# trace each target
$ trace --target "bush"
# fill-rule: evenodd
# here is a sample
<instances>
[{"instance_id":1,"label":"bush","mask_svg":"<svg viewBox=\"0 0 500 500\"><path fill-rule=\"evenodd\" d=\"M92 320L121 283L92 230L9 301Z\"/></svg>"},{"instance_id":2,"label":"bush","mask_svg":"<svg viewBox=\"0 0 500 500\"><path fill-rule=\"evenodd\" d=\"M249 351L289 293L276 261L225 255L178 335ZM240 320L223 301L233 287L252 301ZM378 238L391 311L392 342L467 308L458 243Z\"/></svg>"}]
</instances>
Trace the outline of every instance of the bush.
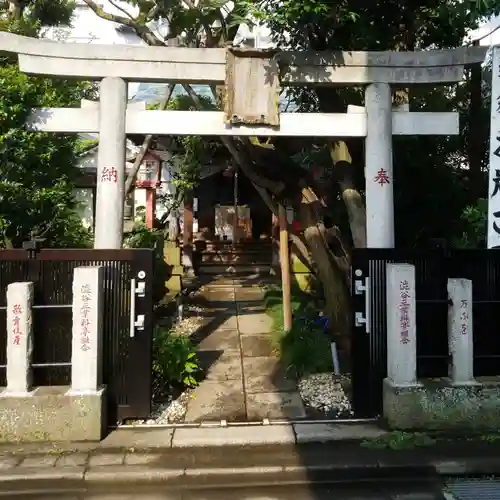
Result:
<instances>
[{"instance_id":1,"label":"bush","mask_svg":"<svg viewBox=\"0 0 500 500\"><path fill-rule=\"evenodd\" d=\"M266 309L273 321L273 343L287 372L298 378L307 374L327 372L332 371L332 365L330 341L322 326L317 323L318 311L312 298L297 288L292 288L292 300L293 322L292 329L286 333L283 328L283 309L280 289L272 288L266 291Z\"/></svg>"},{"instance_id":2,"label":"bush","mask_svg":"<svg viewBox=\"0 0 500 500\"><path fill-rule=\"evenodd\" d=\"M201 371L195 348L188 337L181 336L176 334L173 328L169 329L159 326L155 327L153 342L153 374L157 391L162 392L194 387L198 385L198 377Z\"/></svg>"},{"instance_id":3,"label":"bush","mask_svg":"<svg viewBox=\"0 0 500 500\"><path fill-rule=\"evenodd\" d=\"M454 239L453 244L457 248L485 248L486 244L487 222L487 207L488 203L486 199L479 199L475 204L465 208L461 215L460 222L462 229L462 231L459 237Z\"/></svg>"},{"instance_id":4,"label":"bush","mask_svg":"<svg viewBox=\"0 0 500 500\"><path fill-rule=\"evenodd\" d=\"M144 222L139 220L135 224L133 229L125 236L123 248L150 248L155 250L155 257L153 283L153 300L155 304L161 303L167 291L165 284L168 272L168 267L164 260L163 251L164 238L162 232L149 229Z\"/></svg>"}]
</instances>

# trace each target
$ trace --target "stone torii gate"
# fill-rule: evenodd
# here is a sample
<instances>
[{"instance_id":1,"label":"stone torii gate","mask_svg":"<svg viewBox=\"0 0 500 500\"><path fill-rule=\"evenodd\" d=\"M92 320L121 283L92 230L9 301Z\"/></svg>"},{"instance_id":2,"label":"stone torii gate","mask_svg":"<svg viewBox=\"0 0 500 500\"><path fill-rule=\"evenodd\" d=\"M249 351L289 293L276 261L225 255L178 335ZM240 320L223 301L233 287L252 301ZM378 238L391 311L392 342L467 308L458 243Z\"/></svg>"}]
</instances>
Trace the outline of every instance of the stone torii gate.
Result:
<instances>
[{"instance_id":1,"label":"stone torii gate","mask_svg":"<svg viewBox=\"0 0 500 500\"><path fill-rule=\"evenodd\" d=\"M366 179L367 247L393 247L394 241L392 135L450 135L458 133L458 115L454 113L393 112L390 85L407 86L419 84L448 84L462 80L464 66L484 61L485 49L481 47L463 47L453 50L410 52L347 52L327 53L260 51L252 49L202 49L107 45L71 44L70 51L68 44L24 37L6 32L0 34L0 52L18 53L20 70L29 74L100 81L100 105L71 109L36 109L28 125L35 130L53 132L99 132L95 248L120 248L122 241L122 219L125 170L125 138L127 134L264 136L310 136L334 138L366 137ZM182 84L226 84L228 95L226 112L150 111L135 107L127 107L127 82L138 80ZM324 85L365 85L365 111L346 114L325 113L279 113L276 105L280 84L285 86Z\"/></svg>"},{"instance_id":2,"label":"stone torii gate","mask_svg":"<svg viewBox=\"0 0 500 500\"><path fill-rule=\"evenodd\" d=\"M238 136L310 136L331 138L365 137L366 210L367 214L367 247L386 248L394 247L394 225L392 135L453 135L459 132L458 113L392 111L391 85L406 87L421 84L443 85L462 81L465 66L482 62L486 53L484 47L463 47L452 50L409 52L349 52L301 53L248 49L199 49L168 47L68 44L24 37L8 33L0 33L0 52L17 52L21 71L31 74L100 81L100 104L76 109L35 109L28 126L34 130L53 132L99 132L99 140L96 215L95 248L120 248L122 243L125 166L125 138L127 134ZM135 107L127 107L127 81L148 81L168 83L226 85L226 107L224 111L149 111ZM345 85L365 86L365 109L352 113L280 113L278 109L280 86Z\"/></svg>"}]
</instances>

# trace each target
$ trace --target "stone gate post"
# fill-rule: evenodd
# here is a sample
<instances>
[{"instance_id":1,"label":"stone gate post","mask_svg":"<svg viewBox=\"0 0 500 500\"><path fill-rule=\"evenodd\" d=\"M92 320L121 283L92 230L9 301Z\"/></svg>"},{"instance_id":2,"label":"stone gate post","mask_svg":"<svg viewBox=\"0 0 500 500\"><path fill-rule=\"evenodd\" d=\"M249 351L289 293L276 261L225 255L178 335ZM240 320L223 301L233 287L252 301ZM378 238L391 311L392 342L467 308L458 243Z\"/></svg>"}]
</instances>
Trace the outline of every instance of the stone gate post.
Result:
<instances>
[{"instance_id":1,"label":"stone gate post","mask_svg":"<svg viewBox=\"0 0 500 500\"><path fill-rule=\"evenodd\" d=\"M367 132L365 144L366 209L367 241L367 248L394 248L394 207L393 184L392 121L392 99L390 85L386 83L375 83L367 86L365 94L365 104L367 120Z\"/></svg>"},{"instance_id":2,"label":"stone gate post","mask_svg":"<svg viewBox=\"0 0 500 500\"><path fill-rule=\"evenodd\" d=\"M475 385L473 370L473 339L472 294L472 281L467 279L448 279L447 289L449 297L451 301L448 312L448 333L449 347L452 358L452 365L451 376L453 385Z\"/></svg>"},{"instance_id":3,"label":"stone gate post","mask_svg":"<svg viewBox=\"0 0 500 500\"><path fill-rule=\"evenodd\" d=\"M7 388L5 395L26 396L32 390L32 375L33 325L32 310L34 295L34 286L32 282L18 282L7 285L7 344L6 348L7 356L7 366L6 370Z\"/></svg>"},{"instance_id":4,"label":"stone gate post","mask_svg":"<svg viewBox=\"0 0 500 500\"><path fill-rule=\"evenodd\" d=\"M108 77L102 80L100 87L98 163L97 175L95 241L94 248L99 249L116 249L121 248L123 231L124 190L125 180L125 151L126 129L127 83L122 78Z\"/></svg>"}]
</instances>

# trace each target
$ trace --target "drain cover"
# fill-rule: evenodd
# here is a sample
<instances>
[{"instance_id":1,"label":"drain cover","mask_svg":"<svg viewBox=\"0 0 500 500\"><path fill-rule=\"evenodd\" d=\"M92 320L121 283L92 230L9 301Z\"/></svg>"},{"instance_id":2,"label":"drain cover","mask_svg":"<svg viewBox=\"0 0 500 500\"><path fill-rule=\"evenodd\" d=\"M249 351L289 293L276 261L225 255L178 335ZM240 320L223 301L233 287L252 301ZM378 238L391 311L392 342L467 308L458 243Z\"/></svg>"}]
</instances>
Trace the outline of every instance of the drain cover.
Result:
<instances>
[{"instance_id":1,"label":"drain cover","mask_svg":"<svg viewBox=\"0 0 500 500\"><path fill-rule=\"evenodd\" d=\"M486 478L454 478L446 481L446 488L450 495L448 495L449 500L500 500L500 477L488 477Z\"/></svg>"}]
</instances>

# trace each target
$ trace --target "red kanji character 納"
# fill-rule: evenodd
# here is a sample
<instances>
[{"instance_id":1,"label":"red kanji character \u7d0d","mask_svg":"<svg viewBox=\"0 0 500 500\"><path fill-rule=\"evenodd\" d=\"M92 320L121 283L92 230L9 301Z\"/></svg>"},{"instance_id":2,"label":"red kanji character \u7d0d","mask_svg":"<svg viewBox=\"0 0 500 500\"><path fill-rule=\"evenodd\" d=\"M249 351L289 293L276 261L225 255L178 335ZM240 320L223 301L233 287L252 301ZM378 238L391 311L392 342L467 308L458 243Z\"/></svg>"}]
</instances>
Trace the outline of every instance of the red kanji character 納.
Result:
<instances>
[{"instance_id":1,"label":"red kanji character \u7d0d","mask_svg":"<svg viewBox=\"0 0 500 500\"><path fill-rule=\"evenodd\" d=\"M104 167L102 172L101 175L101 181L104 182L110 182L117 183L118 181L117 171L115 167Z\"/></svg>"}]
</instances>

